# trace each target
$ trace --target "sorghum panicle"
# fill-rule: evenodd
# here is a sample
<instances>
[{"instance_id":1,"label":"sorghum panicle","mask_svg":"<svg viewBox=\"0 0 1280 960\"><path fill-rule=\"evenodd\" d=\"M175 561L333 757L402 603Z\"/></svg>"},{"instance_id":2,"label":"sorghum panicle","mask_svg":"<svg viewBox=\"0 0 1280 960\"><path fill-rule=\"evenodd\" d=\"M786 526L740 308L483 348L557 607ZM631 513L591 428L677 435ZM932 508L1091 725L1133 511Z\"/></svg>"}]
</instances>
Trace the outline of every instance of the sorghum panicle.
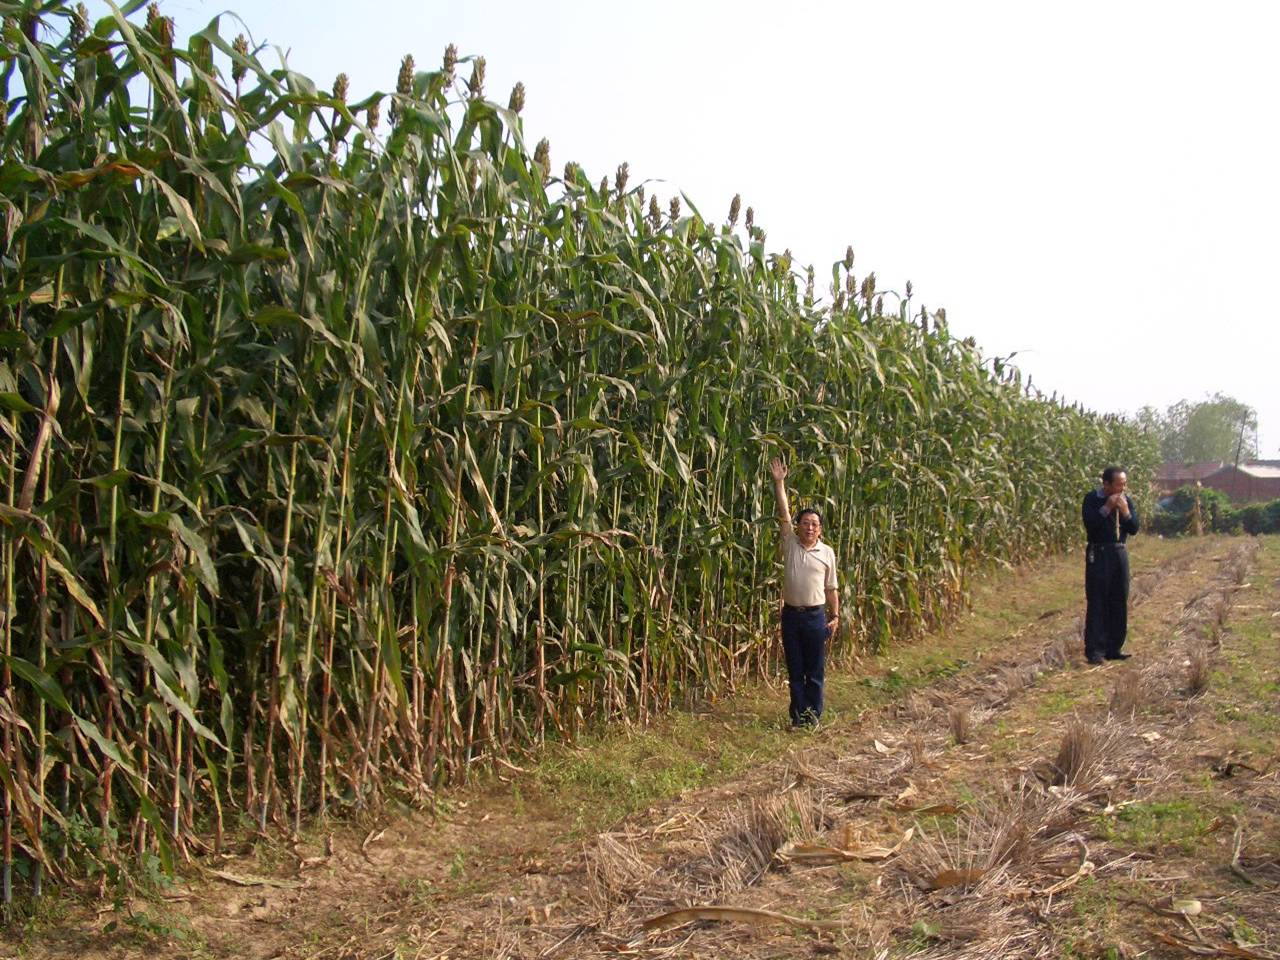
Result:
<instances>
[{"instance_id":1,"label":"sorghum panicle","mask_svg":"<svg viewBox=\"0 0 1280 960\"><path fill-rule=\"evenodd\" d=\"M542 138L536 146L533 158L535 164L540 170L542 183L545 184L548 180L550 176L550 165L549 142L548 138Z\"/></svg>"},{"instance_id":2,"label":"sorghum panicle","mask_svg":"<svg viewBox=\"0 0 1280 960\"><path fill-rule=\"evenodd\" d=\"M233 42L232 46L234 51L239 57L247 58L249 53L249 48L247 39L244 34L239 34ZM234 83L239 84L247 73L247 67L241 63L237 62L233 64L231 72Z\"/></svg>"},{"instance_id":3,"label":"sorghum panicle","mask_svg":"<svg viewBox=\"0 0 1280 960\"><path fill-rule=\"evenodd\" d=\"M458 58L457 46L451 43L446 48L443 56L442 67L442 77L446 88L452 85L456 77L456 66Z\"/></svg>"},{"instance_id":4,"label":"sorghum panicle","mask_svg":"<svg viewBox=\"0 0 1280 960\"><path fill-rule=\"evenodd\" d=\"M84 3L77 3L69 30L69 38L70 46L74 49L79 47L87 36L88 28L88 10Z\"/></svg>"},{"instance_id":5,"label":"sorghum panicle","mask_svg":"<svg viewBox=\"0 0 1280 960\"><path fill-rule=\"evenodd\" d=\"M486 62L484 57L476 57L473 63L472 75L468 81L468 88L472 99L483 99L483 89L485 78Z\"/></svg>"}]
</instances>

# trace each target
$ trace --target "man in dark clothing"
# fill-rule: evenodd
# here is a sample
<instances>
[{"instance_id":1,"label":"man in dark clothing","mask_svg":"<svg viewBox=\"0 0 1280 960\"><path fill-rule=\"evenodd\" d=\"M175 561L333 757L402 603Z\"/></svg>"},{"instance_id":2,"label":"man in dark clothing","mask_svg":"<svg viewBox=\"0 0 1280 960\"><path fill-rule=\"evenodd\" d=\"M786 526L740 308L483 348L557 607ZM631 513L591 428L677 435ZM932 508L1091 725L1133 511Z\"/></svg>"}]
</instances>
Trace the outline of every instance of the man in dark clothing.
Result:
<instances>
[{"instance_id":1,"label":"man in dark clothing","mask_svg":"<svg viewBox=\"0 0 1280 960\"><path fill-rule=\"evenodd\" d=\"M1090 664L1100 664L1105 660L1126 660L1130 654L1120 652L1126 638L1129 582L1129 564L1125 540L1140 531L1136 508L1126 493L1127 477L1125 471L1115 466L1108 466L1102 473L1102 487L1089 492L1083 499L1082 517L1087 536L1085 580L1086 604L1084 643L1086 658Z\"/></svg>"}]
</instances>

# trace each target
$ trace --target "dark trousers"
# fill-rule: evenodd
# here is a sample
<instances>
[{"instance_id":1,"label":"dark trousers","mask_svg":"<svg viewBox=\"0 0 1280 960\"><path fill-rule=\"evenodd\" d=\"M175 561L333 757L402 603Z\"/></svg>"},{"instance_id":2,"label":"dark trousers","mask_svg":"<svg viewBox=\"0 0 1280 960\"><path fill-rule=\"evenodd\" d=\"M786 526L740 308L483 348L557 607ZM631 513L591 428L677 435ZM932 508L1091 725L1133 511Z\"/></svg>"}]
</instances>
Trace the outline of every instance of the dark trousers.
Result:
<instances>
[{"instance_id":1,"label":"dark trousers","mask_svg":"<svg viewBox=\"0 0 1280 960\"><path fill-rule=\"evenodd\" d=\"M825 610L822 605L810 611L783 606L781 620L782 639L788 673L790 694L789 714L793 725L813 723L822 715L825 653L828 634Z\"/></svg>"},{"instance_id":2,"label":"dark trousers","mask_svg":"<svg viewBox=\"0 0 1280 960\"><path fill-rule=\"evenodd\" d=\"M1126 638L1129 583L1129 560L1126 548L1115 545L1101 545L1091 544L1086 547L1085 585L1086 607L1084 644L1086 657L1093 658L1119 655Z\"/></svg>"}]
</instances>

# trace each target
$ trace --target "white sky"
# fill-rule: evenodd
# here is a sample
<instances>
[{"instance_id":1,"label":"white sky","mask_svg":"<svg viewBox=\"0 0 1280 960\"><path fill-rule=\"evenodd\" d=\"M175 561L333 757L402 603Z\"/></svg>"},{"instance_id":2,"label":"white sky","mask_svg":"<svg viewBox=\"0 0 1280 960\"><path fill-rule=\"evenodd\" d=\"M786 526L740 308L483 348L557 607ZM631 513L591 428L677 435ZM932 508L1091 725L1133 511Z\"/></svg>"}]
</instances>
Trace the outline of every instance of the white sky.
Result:
<instances>
[{"instance_id":1,"label":"white sky","mask_svg":"<svg viewBox=\"0 0 1280 960\"><path fill-rule=\"evenodd\" d=\"M874 269L881 290L913 281L916 305L945 306L954 336L974 336L987 355L1010 354L1038 386L1100 410L1130 412L1223 391L1258 409L1261 456L1280 457L1276 267L1280 262L1280 56L1280 3L1082 2L1067 4L901 0L826 2L507 0L346 2L275 0L237 6L255 41L288 48L290 65L326 88L339 70L351 75L351 100L394 87L400 57L412 52L420 69L434 68L446 43L487 58L487 95L504 103L516 79L527 85L526 137L551 139L553 171L572 158L596 181L626 160L634 183L650 178L662 201L683 190L707 218L721 219L736 191L768 232L770 249L792 248L798 264L815 263L820 293L829 284L830 264L853 244L858 278ZM182 38L225 8L228 0L161 0Z\"/></svg>"}]
</instances>

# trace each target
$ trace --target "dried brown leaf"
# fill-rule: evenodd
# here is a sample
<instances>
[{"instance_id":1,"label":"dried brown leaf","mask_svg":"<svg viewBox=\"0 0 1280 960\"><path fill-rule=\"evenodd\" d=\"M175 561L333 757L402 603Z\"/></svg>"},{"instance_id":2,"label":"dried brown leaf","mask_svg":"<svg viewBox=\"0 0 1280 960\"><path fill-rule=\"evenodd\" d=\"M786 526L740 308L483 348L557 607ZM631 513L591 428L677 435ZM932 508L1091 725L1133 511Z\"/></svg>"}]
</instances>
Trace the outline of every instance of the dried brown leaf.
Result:
<instances>
[{"instance_id":1,"label":"dried brown leaf","mask_svg":"<svg viewBox=\"0 0 1280 960\"><path fill-rule=\"evenodd\" d=\"M796 917L767 910L710 905L673 910L644 921L643 926L646 931L665 930L698 920L747 923L754 925L784 924L796 927L818 929L844 929L848 924L838 921L820 921Z\"/></svg>"},{"instance_id":2,"label":"dried brown leaf","mask_svg":"<svg viewBox=\"0 0 1280 960\"><path fill-rule=\"evenodd\" d=\"M926 889L937 890L952 887L973 885L978 882L986 874L986 870L975 868L968 869L948 869L942 871L925 881L924 885Z\"/></svg>"}]
</instances>

